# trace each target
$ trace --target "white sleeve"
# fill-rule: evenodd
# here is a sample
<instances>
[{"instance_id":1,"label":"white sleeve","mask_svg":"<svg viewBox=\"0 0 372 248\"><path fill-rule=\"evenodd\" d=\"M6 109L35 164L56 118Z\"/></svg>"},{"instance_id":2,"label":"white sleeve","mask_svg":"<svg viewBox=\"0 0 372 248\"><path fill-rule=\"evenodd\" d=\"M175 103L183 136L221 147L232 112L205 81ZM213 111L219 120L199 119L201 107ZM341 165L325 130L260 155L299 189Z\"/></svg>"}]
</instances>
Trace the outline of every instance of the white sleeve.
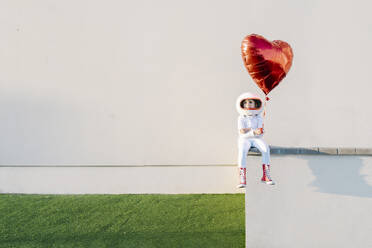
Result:
<instances>
[{"instance_id":1,"label":"white sleeve","mask_svg":"<svg viewBox=\"0 0 372 248\"><path fill-rule=\"evenodd\" d=\"M240 129L245 128L246 128L246 125L243 118L241 117L243 116L239 116L238 119L238 131L240 131Z\"/></svg>"},{"instance_id":2,"label":"white sleeve","mask_svg":"<svg viewBox=\"0 0 372 248\"><path fill-rule=\"evenodd\" d=\"M260 116L258 116L258 128L262 128L263 126L263 118Z\"/></svg>"},{"instance_id":3,"label":"white sleeve","mask_svg":"<svg viewBox=\"0 0 372 248\"><path fill-rule=\"evenodd\" d=\"M238 121L238 125L239 135L242 137L254 137L256 136L253 131L255 130L252 129L248 132L244 133L240 133L240 129L244 128L248 128L247 123L245 122L243 117L241 116L239 116Z\"/></svg>"}]
</instances>

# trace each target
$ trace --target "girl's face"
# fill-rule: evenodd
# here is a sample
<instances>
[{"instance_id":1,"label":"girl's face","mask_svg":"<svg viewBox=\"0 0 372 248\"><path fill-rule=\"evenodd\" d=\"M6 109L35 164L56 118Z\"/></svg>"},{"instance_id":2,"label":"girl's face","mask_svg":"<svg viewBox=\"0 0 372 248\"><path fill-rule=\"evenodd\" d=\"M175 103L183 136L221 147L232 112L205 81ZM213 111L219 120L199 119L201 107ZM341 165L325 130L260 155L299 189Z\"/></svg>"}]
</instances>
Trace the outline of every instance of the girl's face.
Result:
<instances>
[{"instance_id":1,"label":"girl's face","mask_svg":"<svg viewBox=\"0 0 372 248\"><path fill-rule=\"evenodd\" d=\"M255 104L254 100L250 99L246 100L244 102L244 108L254 109L255 108Z\"/></svg>"}]
</instances>

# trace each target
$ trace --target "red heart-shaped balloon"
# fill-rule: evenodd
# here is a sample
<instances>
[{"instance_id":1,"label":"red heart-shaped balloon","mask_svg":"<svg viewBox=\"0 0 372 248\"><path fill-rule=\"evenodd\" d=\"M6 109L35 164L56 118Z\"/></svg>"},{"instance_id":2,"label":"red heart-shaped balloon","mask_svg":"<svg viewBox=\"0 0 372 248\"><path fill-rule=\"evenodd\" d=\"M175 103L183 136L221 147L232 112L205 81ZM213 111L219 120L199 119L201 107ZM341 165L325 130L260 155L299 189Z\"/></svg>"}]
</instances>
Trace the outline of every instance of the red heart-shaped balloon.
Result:
<instances>
[{"instance_id":1,"label":"red heart-shaped balloon","mask_svg":"<svg viewBox=\"0 0 372 248\"><path fill-rule=\"evenodd\" d=\"M257 34L252 34L246 36L242 42L241 47L243 61L246 68L253 79L266 95L280 83L282 79L286 76L292 64L293 54L292 50L289 44L283 41L275 40L271 42L267 40L262 36Z\"/></svg>"}]
</instances>

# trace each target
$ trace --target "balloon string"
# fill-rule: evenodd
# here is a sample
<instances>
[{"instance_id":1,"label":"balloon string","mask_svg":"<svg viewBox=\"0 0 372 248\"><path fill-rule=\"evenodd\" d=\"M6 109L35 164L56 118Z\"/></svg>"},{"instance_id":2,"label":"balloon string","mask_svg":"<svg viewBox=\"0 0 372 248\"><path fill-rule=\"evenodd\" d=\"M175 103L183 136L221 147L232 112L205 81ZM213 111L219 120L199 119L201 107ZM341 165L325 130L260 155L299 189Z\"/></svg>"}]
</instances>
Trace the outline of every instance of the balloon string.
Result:
<instances>
[{"instance_id":1,"label":"balloon string","mask_svg":"<svg viewBox=\"0 0 372 248\"><path fill-rule=\"evenodd\" d=\"M264 112L263 115L265 119L266 113L266 104L268 100L269 102L270 98L266 96L265 98L264 107ZM264 122L262 125L262 128L264 128Z\"/></svg>"}]
</instances>

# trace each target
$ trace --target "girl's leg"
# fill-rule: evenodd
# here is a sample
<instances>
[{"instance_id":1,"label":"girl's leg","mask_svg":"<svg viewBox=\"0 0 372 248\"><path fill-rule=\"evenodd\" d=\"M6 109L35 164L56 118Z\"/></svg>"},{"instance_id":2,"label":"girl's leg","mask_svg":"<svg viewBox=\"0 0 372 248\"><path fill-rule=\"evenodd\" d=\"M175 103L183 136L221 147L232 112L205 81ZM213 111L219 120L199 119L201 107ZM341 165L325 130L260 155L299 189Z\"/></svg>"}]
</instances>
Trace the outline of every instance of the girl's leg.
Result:
<instances>
[{"instance_id":1,"label":"girl's leg","mask_svg":"<svg viewBox=\"0 0 372 248\"><path fill-rule=\"evenodd\" d=\"M270 164L270 148L263 139L259 138L255 138L254 140L253 138L253 145L258 148L262 155L262 163L268 165L266 164Z\"/></svg>"},{"instance_id":2,"label":"girl's leg","mask_svg":"<svg viewBox=\"0 0 372 248\"><path fill-rule=\"evenodd\" d=\"M238 143L239 154L238 157L238 167L241 168L246 168L246 160L248 152L251 146L251 143L249 139L241 138L239 138Z\"/></svg>"},{"instance_id":3,"label":"girl's leg","mask_svg":"<svg viewBox=\"0 0 372 248\"><path fill-rule=\"evenodd\" d=\"M269 146L267 145L263 139L259 138L258 138L254 140L254 142L255 146L259 149L262 155L262 161L263 175L261 179L261 182L272 185L276 184L272 180L270 174L270 150Z\"/></svg>"},{"instance_id":4,"label":"girl's leg","mask_svg":"<svg viewBox=\"0 0 372 248\"><path fill-rule=\"evenodd\" d=\"M242 188L246 187L246 160L247 154L251 146L251 141L248 139L243 138L239 138L238 140L239 154L238 161L239 179L239 183L237 186L238 188Z\"/></svg>"}]
</instances>

